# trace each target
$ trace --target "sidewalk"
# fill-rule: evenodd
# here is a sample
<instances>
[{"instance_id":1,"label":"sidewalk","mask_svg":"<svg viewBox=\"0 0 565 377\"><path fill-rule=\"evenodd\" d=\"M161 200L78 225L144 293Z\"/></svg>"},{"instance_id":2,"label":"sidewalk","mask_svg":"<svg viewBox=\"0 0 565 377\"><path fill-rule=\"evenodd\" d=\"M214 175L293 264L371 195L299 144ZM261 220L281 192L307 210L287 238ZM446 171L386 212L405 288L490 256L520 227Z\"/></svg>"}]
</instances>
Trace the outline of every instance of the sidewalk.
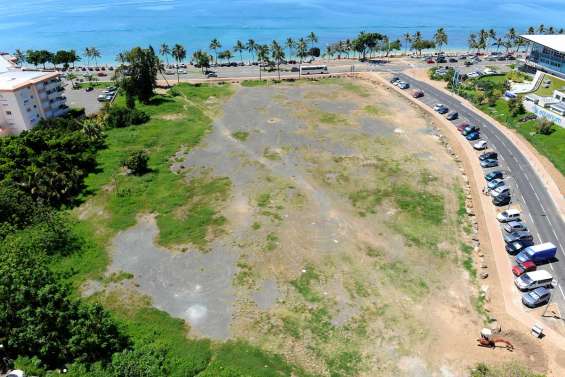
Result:
<instances>
[{"instance_id":1,"label":"sidewalk","mask_svg":"<svg viewBox=\"0 0 565 377\"><path fill-rule=\"evenodd\" d=\"M469 143L464 142L453 126L445 119L420 102L413 99L408 92L399 90L388 82L381 74L375 73L359 74L359 76L389 87L413 102L430 115L441 128L444 135L449 141L451 146L462 162L470 184L476 217L479 224L479 239L482 251L488 258L493 260L496 266L496 271L489 270L490 276L485 282L489 282L493 288L500 288L491 294L494 307L503 309L503 315L512 321L503 320L503 326L508 327L508 323L514 322L518 331L529 337L548 355L550 376L565 376L565 365L561 365L564 361L563 356L565 352L565 337L544 322L544 330L545 336L543 340L537 340L529 334L532 326L536 323L540 322L539 311L526 312L521 304L519 296L515 290L511 272L511 263L505 252L504 242L500 234L500 228L496 218L496 210L487 196L481 194L483 173L479 165L475 161L475 152ZM500 296L503 305L496 303L494 296ZM565 325L557 323L558 327Z\"/></svg>"}]
</instances>

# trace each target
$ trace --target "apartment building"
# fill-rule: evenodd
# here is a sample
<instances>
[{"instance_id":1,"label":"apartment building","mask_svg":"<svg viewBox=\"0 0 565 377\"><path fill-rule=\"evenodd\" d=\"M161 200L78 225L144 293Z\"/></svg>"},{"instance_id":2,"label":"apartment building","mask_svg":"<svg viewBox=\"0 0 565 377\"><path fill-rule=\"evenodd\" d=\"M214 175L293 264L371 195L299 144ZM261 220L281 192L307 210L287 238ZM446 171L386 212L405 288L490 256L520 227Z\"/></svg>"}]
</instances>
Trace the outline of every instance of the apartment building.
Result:
<instances>
[{"instance_id":1,"label":"apartment building","mask_svg":"<svg viewBox=\"0 0 565 377\"><path fill-rule=\"evenodd\" d=\"M26 71L16 68L5 56L0 56L0 135L16 134L32 128L37 125L40 120L64 115L68 111L59 72Z\"/></svg>"}]
</instances>

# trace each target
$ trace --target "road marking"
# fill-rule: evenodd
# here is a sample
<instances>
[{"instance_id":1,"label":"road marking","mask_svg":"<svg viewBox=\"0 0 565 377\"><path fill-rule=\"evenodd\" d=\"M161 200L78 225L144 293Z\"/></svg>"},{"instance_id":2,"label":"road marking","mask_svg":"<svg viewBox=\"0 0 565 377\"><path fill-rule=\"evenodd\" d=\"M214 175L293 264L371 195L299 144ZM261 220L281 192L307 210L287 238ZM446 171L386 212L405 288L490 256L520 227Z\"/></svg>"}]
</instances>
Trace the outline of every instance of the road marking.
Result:
<instances>
[{"instance_id":1,"label":"road marking","mask_svg":"<svg viewBox=\"0 0 565 377\"><path fill-rule=\"evenodd\" d=\"M564 299L565 299L565 294L561 286L561 285L558 284L558 287Z\"/></svg>"}]
</instances>

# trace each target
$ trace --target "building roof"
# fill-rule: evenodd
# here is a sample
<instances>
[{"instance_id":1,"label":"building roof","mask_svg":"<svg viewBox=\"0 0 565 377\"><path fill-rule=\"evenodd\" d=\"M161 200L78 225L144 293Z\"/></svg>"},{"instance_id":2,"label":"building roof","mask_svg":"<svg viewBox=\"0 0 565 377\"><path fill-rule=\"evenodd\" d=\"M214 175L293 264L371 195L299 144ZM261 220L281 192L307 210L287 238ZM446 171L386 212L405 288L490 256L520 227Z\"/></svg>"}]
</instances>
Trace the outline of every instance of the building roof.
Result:
<instances>
[{"instance_id":1,"label":"building roof","mask_svg":"<svg viewBox=\"0 0 565 377\"><path fill-rule=\"evenodd\" d=\"M55 72L27 71L13 70L15 71L10 71L0 72L0 91L12 91L24 86L37 83L45 80L59 76L59 74Z\"/></svg>"},{"instance_id":2,"label":"building roof","mask_svg":"<svg viewBox=\"0 0 565 377\"><path fill-rule=\"evenodd\" d=\"M551 35L521 35L522 38L544 46L562 53L565 53L565 34L553 34Z\"/></svg>"},{"instance_id":3,"label":"building roof","mask_svg":"<svg viewBox=\"0 0 565 377\"><path fill-rule=\"evenodd\" d=\"M0 73L5 72L14 68L16 67L10 59L8 55L0 55Z\"/></svg>"}]
</instances>

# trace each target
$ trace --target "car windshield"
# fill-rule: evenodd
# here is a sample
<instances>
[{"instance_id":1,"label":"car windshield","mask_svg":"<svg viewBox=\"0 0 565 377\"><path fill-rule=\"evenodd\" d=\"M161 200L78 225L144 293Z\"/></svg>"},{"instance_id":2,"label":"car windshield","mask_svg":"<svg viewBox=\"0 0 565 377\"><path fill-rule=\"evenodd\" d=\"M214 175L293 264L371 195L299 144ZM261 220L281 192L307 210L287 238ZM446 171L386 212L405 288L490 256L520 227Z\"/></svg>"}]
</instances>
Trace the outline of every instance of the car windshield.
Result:
<instances>
[{"instance_id":1,"label":"car windshield","mask_svg":"<svg viewBox=\"0 0 565 377\"><path fill-rule=\"evenodd\" d=\"M530 295L534 300L538 300L540 297L540 296L536 291L532 291L531 293L530 291Z\"/></svg>"},{"instance_id":2,"label":"car windshield","mask_svg":"<svg viewBox=\"0 0 565 377\"><path fill-rule=\"evenodd\" d=\"M525 283L527 285L531 284L533 281L527 273L525 276L524 274L521 278L524 284Z\"/></svg>"}]
</instances>

